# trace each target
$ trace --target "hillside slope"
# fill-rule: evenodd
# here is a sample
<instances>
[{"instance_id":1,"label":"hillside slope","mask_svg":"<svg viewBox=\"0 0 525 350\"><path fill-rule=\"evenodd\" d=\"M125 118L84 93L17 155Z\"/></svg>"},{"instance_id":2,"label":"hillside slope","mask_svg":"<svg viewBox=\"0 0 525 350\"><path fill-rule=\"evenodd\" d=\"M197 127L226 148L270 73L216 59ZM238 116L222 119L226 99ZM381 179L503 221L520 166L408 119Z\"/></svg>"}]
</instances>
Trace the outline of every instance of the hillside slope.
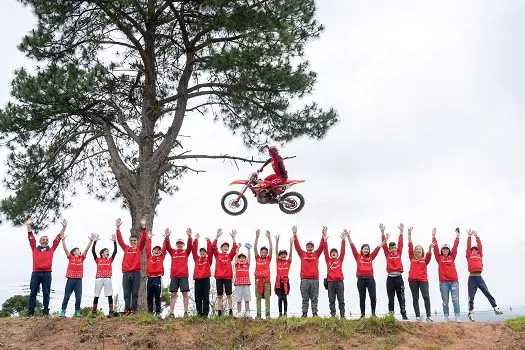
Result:
<instances>
[{"instance_id":1,"label":"hillside slope","mask_svg":"<svg viewBox=\"0 0 525 350\"><path fill-rule=\"evenodd\" d=\"M455 324L421 324L409 322L397 322L389 318L375 320L353 321L341 321L326 319L249 320L224 318L220 320L212 319L205 322L197 319L166 321L156 321L144 315L111 319L14 319L0 319L0 349L156 349L167 348L190 349L369 349L459 349L463 350L472 349L525 349L525 330L512 330L503 323Z\"/></svg>"}]
</instances>

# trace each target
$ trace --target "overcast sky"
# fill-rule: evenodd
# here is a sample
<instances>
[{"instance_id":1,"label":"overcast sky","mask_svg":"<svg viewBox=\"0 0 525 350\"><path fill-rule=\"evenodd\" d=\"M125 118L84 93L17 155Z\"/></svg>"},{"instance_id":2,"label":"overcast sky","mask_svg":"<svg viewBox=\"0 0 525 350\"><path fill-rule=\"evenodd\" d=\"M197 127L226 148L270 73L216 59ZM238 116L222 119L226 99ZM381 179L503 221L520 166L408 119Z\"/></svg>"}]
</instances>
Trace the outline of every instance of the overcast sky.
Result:
<instances>
[{"instance_id":1,"label":"overcast sky","mask_svg":"<svg viewBox=\"0 0 525 350\"><path fill-rule=\"evenodd\" d=\"M239 217L229 217L220 208L220 199L232 180L246 177L252 169L248 164L240 164L240 169L220 161L203 161L190 163L193 167L207 170L204 174L189 174L179 183L181 190L175 196L162 200L154 223L155 243L162 241L161 232L166 226L172 228L172 239L184 236L185 227L213 237L218 226L226 231L237 228L241 242L252 242L255 228L281 233L287 249L292 226L297 224L302 245L312 238L317 244L323 224L329 227L329 245L339 247L339 232L344 228L351 229L356 244L369 243L374 247L380 242L379 223L384 222L388 232L397 237L397 225L414 226L414 242L429 247L432 226L438 229L437 239L440 244L453 242L455 226L463 230L456 266L460 277L461 309L467 311L466 228L477 229L484 244L484 278L501 308L523 306L525 279L515 269L523 265L525 242L522 218L525 207L525 168L521 159L525 141L521 134L525 127L524 111L525 81L524 1L362 1L318 1L318 19L327 27L320 39L308 46L307 57L319 77L313 97L322 105L336 107L342 120L322 141L298 140L286 146L280 153L298 157L286 163L291 178L308 181L296 187L306 198L307 203L302 213L288 217L273 206L261 206L250 196L247 213ZM110 245L108 238L114 231L114 218L123 217L123 230L129 230L130 216L118 203L102 203L81 194L63 216L70 220L68 245L85 247L88 233L96 232L105 238L97 248ZM29 63L16 49L21 37L35 26L31 13L13 0L3 1L0 13L0 70L0 103L8 102L13 70ZM28 284L32 263L24 228L3 224L1 228L4 239L1 268L0 302L21 291L19 285ZM253 155L227 129L205 117L194 116L185 120L181 134L192 136L184 145L195 152ZM66 259L63 250L57 250L54 261L52 310L58 310L65 282ZM347 311L359 312L354 259L349 253L344 264ZM379 314L387 310L385 259L382 253L374 262ZM299 259L292 263L290 313L300 313ZM90 255L85 265L83 306L90 306L94 285L95 263ZM428 270L433 311L441 312L437 266L433 258ZM414 312L407 281L409 265L408 254L404 251L407 311ZM120 265L123 252L119 250L114 268L114 285L120 289ZM320 314L329 314L326 290L320 289ZM486 309L491 306L479 292L475 308ZM44 232L54 237L61 227L57 225ZM324 260L320 265L321 277L327 272ZM277 311L277 298L272 297L272 311ZM6 149L1 149L0 155L5 165ZM169 272L169 257L164 265Z\"/></svg>"}]
</instances>

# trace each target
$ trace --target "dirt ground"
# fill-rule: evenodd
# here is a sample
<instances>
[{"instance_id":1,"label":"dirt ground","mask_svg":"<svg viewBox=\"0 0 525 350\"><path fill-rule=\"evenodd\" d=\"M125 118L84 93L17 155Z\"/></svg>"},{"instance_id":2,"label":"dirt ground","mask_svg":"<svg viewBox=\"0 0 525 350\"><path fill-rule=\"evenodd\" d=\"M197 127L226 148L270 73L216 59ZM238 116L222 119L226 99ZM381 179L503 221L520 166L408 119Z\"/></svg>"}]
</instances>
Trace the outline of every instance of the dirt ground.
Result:
<instances>
[{"instance_id":1,"label":"dirt ground","mask_svg":"<svg viewBox=\"0 0 525 350\"><path fill-rule=\"evenodd\" d=\"M362 328L347 333L331 324L309 324L297 326L294 322L286 323L245 320L229 320L225 323L213 322L161 321L122 319L28 319L0 319L0 349L159 349L163 348L186 349L359 349L397 349L458 350L507 349L518 350L525 349L525 332L517 332L510 329L502 323L440 323L430 324L406 322L397 322L392 331L371 330Z\"/></svg>"}]
</instances>

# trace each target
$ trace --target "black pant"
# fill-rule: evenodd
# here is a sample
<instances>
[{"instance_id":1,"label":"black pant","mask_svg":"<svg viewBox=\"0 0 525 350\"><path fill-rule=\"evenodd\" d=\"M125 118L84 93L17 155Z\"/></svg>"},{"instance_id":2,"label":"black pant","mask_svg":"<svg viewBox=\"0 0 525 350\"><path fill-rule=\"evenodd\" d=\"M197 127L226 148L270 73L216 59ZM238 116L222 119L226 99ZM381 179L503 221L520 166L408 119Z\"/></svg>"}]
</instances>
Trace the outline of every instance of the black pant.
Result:
<instances>
[{"instance_id":1,"label":"black pant","mask_svg":"<svg viewBox=\"0 0 525 350\"><path fill-rule=\"evenodd\" d=\"M210 305L209 294L210 296L210 278L203 279L194 279L195 284L194 288L195 297L195 301L197 312L199 316L208 317L209 313Z\"/></svg>"},{"instance_id":2,"label":"black pant","mask_svg":"<svg viewBox=\"0 0 525 350\"><path fill-rule=\"evenodd\" d=\"M331 316L335 316L336 314L335 301L337 297L340 316L344 318L345 312L344 289L344 281L340 280L341 281L328 281L328 292L330 312Z\"/></svg>"},{"instance_id":3,"label":"black pant","mask_svg":"<svg viewBox=\"0 0 525 350\"><path fill-rule=\"evenodd\" d=\"M137 310L138 296L141 276L140 272L123 272L123 280L122 284L125 304L125 310L127 311L131 310L135 311Z\"/></svg>"},{"instance_id":4,"label":"black pant","mask_svg":"<svg viewBox=\"0 0 525 350\"><path fill-rule=\"evenodd\" d=\"M394 298L397 293L398 300L400 307L400 313L406 317L405 300L404 286L404 282L402 276L397 276L393 277L388 275L387 279L386 286L388 297L388 306L389 312L394 312Z\"/></svg>"},{"instance_id":5,"label":"black pant","mask_svg":"<svg viewBox=\"0 0 525 350\"><path fill-rule=\"evenodd\" d=\"M275 292L278 297L278 305L279 315L282 315L284 311L285 316L287 313L288 302L287 299L287 295L284 288L283 282L281 280L281 288L277 288L276 287ZM289 289L289 282L287 282L288 284L288 291Z\"/></svg>"},{"instance_id":6,"label":"black pant","mask_svg":"<svg viewBox=\"0 0 525 350\"><path fill-rule=\"evenodd\" d=\"M66 282L65 290L61 310L66 310L68 302L73 291L75 295L75 312L80 310L82 294L82 278L68 278Z\"/></svg>"},{"instance_id":7,"label":"black pant","mask_svg":"<svg viewBox=\"0 0 525 350\"><path fill-rule=\"evenodd\" d=\"M147 302L148 312L153 313L153 302L155 299L155 312L160 315L161 311L161 294L162 290L161 277L147 277Z\"/></svg>"},{"instance_id":8,"label":"black pant","mask_svg":"<svg viewBox=\"0 0 525 350\"><path fill-rule=\"evenodd\" d=\"M420 317L419 300L419 293L420 289L424 302L426 314L427 318L431 316L430 302L429 293L429 286L428 282L413 281L409 281L409 286L411 290L413 301L413 305L416 317Z\"/></svg>"},{"instance_id":9,"label":"black pant","mask_svg":"<svg viewBox=\"0 0 525 350\"><path fill-rule=\"evenodd\" d=\"M375 316L376 304L376 285L374 277L358 277L357 284L360 300L360 305L361 315L365 317L365 310L366 292L367 288L370 299L371 303L371 311Z\"/></svg>"}]
</instances>

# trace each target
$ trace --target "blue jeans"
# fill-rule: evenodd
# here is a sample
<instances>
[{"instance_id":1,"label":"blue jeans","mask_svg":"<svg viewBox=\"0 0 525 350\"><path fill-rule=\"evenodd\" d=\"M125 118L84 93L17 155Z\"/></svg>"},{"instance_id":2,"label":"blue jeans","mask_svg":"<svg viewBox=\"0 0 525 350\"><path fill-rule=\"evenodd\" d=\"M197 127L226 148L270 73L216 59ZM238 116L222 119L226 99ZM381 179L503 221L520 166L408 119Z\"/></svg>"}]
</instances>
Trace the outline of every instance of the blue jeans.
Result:
<instances>
[{"instance_id":1,"label":"blue jeans","mask_svg":"<svg viewBox=\"0 0 525 350\"><path fill-rule=\"evenodd\" d=\"M493 308L497 306L496 302L494 298L489 291L486 284L481 276L469 276L468 283L469 307L469 311L472 311L474 308L474 299L477 289L479 288L481 292L485 295Z\"/></svg>"},{"instance_id":2,"label":"blue jeans","mask_svg":"<svg viewBox=\"0 0 525 350\"><path fill-rule=\"evenodd\" d=\"M62 304L62 310L66 310L68 302L70 297L73 292L75 293L75 312L80 310L82 291L82 279L78 278L68 278L66 283L65 290L64 298Z\"/></svg>"},{"instance_id":3,"label":"blue jeans","mask_svg":"<svg viewBox=\"0 0 525 350\"><path fill-rule=\"evenodd\" d=\"M40 288L40 285L42 285L43 299L43 311L44 315L49 314L49 307L51 286L52 276L50 271L48 272L33 272L31 276L30 285L30 294L28 304L28 315L30 316L34 315L35 311L36 303L36 298Z\"/></svg>"},{"instance_id":4,"label":"blue jeans","mask_svg":"<svg viewBox=\"0 0 525 350\"><path fill-rule=\"evenodd\" d=\"M449 292L452 298L452 302L455 316L460 316L459 293L459 282L440 282L440 289L442 300L443 308L443 312L446 317L450 316L449 315Z\"/></svg>"}]
</instances>

